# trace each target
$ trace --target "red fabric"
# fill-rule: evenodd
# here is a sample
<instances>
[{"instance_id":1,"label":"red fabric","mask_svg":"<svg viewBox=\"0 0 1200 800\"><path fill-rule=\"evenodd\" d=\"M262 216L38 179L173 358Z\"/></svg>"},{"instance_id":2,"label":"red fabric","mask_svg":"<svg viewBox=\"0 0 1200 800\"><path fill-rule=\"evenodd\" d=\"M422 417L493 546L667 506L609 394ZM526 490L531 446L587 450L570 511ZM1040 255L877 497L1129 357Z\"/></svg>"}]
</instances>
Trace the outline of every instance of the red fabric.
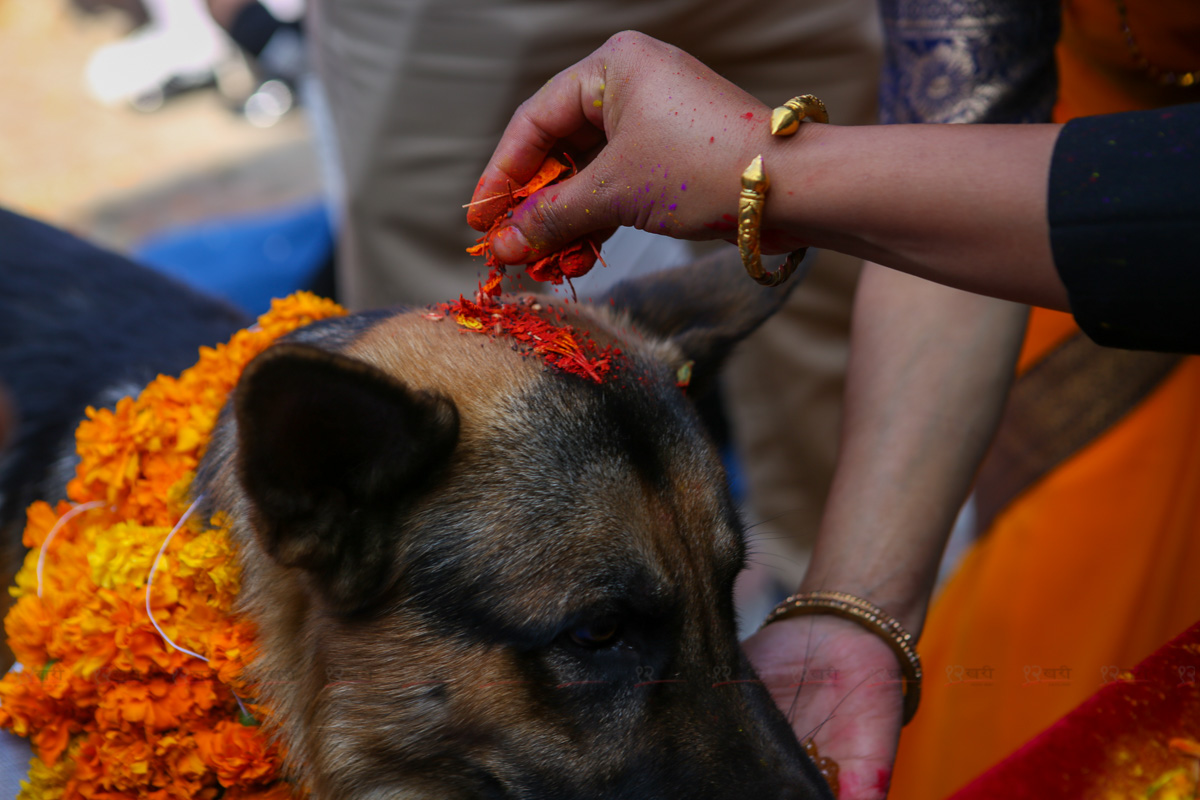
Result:
<instances>
[{"instance_id":1,"label":"red fabric","mask_svg":"<svg viewBox=\"0 0 1200 800\"><path fill-rule=\"evenodd\" d=\"M1184 752L1200 739L1200 687L1196 683L1200 670L1200 623L1197 623L1139 664L1132 672L1117 676L1071 712L956 793L951 800L1045 800L1158 797L1147 792L1161 777L1177 769L1191 776L1197 760Z\"/></svg>"}]
</instances>

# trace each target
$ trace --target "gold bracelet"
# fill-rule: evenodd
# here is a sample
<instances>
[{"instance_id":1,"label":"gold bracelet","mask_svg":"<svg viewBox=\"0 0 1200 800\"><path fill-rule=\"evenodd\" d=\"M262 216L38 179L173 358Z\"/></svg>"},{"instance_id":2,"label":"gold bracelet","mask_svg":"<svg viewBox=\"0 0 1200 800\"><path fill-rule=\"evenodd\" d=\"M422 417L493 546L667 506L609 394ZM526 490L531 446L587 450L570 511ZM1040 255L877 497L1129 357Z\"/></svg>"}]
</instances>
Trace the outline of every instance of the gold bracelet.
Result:
<instances>
[{"instance_id":1,"label":"gold bracelet","mask_svg":"<svg viewBox=\"0 0 1200 800\"><path fill-rule=\"evenodd\" d=\"M752 278L762 285L770 287L783 283L795 270L809 248L802 248L790 253L781 267L774 272L769 272L762 267L760 237L762 216L769 184L761 154L754 159L741 176L742 189L739 198L738 229L737 243L744 266ZM799 129L800 122L809 119L816 122L827 123L828 117L824 104L813 95L803 95L791 99L772 111L771 134L777 136L790 136Z\"/></svg>"},{"instance_id":2,"label":"gold bracelet","mask_svg":"<svg viewBox=\"0 0 1200 800\"><path fill-rule=\"evenodd\" d=\"M913 638L897 620L872 603L851 594L833 591L817 591L792 595L776 606L767 616L762 627L781 619L817 614L830 614L859 624L882 638L896 655L902 669L904 698L903 721L906 725L915 714L919 705L921 692L922 669Z\"/></svg>"}]
</instances>

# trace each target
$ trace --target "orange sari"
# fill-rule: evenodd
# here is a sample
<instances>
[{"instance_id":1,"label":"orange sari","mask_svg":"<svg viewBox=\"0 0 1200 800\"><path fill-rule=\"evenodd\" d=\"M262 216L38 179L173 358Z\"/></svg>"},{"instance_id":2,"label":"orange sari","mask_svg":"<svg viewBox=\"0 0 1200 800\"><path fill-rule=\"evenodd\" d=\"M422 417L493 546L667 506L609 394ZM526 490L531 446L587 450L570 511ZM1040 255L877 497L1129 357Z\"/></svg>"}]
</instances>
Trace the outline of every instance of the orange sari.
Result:
<instances>
[{"instance_id":1,"label":"orange sari","mask_svg":"<svg viewBox=\"0 0 1200 800\"><path fill-rule=\"evenodd\" d=\"M890 797L900 800L938 800L1005 756L1200 617L1200 358L1187 358L1131 412L1009 504L966 557L932 607L919 648L926 668L922 708L902 736ZM1068 0L1063 7L1063 32L1057 51L1060 87L1054 120L1200 100L1200 85L1186 88L1160 86L1133 60L1114 0ZM1190 0L1156 2L1129 0L1127 21L1139 49L1152 64L1181 71L1200 69L1200 3ZM1018 368L1021 372L1078 330L1069 315L1038 309L1033 313Z\"/></svg>"}]
</instances>

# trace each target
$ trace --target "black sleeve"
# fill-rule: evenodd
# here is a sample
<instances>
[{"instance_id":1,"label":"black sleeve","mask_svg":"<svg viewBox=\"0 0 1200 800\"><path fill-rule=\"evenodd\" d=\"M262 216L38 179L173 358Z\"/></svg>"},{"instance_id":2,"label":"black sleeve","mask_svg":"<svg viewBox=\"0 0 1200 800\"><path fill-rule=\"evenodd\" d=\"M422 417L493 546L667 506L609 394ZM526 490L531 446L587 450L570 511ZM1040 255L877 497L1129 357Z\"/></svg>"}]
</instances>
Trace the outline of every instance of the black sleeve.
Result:
<instances>
[{"instance_id":1,"label":"black sleeve","mask_svg":"<svg viewBox=\"0 0 1200 800\"><path fill-rule=\"evenodd\" d=\"M1054 149L1049 182L1048 211L1053 258L1069 295L1072 311L1078 324L1097 343L1121 348L1200 353L1200 103L1162 109L1080 118L1066 124Z\"/></svg>"}]
</instances>

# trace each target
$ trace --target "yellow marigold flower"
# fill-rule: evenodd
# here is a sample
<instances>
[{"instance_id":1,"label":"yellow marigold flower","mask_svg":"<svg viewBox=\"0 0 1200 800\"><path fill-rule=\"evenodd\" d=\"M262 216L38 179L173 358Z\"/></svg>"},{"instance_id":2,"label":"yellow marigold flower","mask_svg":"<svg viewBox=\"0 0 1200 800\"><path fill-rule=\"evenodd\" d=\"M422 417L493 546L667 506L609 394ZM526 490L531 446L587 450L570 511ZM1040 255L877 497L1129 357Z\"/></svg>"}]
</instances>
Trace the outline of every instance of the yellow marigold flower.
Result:
<instances>
[{"instance_id":1,"label":"yellow marigold flower","mask_svg":"<svg viewBox=\"0 0 1200 800\"><path fill-rule=\"evenodd\" d=\"M37 563L40 552L39 548L33 548L26 553L22 568L18 571L14 585L8 588L11 596L18 598L37 593Z\"/></svg>"},{"instance_id":2,"label":"yellow marigold flower","mask_svg":"<svg viewBox=\"0 0 1200 800\"><path fill-rule=\"evenodd\" d=\"M198 593L207 595L206 601L229 607L240 587L240 571L235 561L227 530L206 530L178 551L179 564L175 572L181 578L191 578Z\"/></svg>"},{"instance_id":3,"label":"yellow marigold flower","mask_svg":"<svg viewBox=\"0 0 1200 800\"><path fill-rule=\"evenodd\" d=\"M109 589L116 589L122 587L137 587L145 584L153 560L161 544L170 531L167 527L147 527L130 523L119 523L107 529L103 535L95 538L93 549L86 555L94 585Z\"/></svg>"},{"instance_id":4,"label":"yellow marigold flower","mask_svg":"<svg viewBox=\"0 0 1200 800\"><path fill-rule=\"evenodd\" d=\"M53 768L49 767L35 756L30 762L30 768L28 779L20 782L21 788L17 795L17 800L59 800L63 798L71 766L69 761L61 761Z\"/></svg>"}]
</instances>

